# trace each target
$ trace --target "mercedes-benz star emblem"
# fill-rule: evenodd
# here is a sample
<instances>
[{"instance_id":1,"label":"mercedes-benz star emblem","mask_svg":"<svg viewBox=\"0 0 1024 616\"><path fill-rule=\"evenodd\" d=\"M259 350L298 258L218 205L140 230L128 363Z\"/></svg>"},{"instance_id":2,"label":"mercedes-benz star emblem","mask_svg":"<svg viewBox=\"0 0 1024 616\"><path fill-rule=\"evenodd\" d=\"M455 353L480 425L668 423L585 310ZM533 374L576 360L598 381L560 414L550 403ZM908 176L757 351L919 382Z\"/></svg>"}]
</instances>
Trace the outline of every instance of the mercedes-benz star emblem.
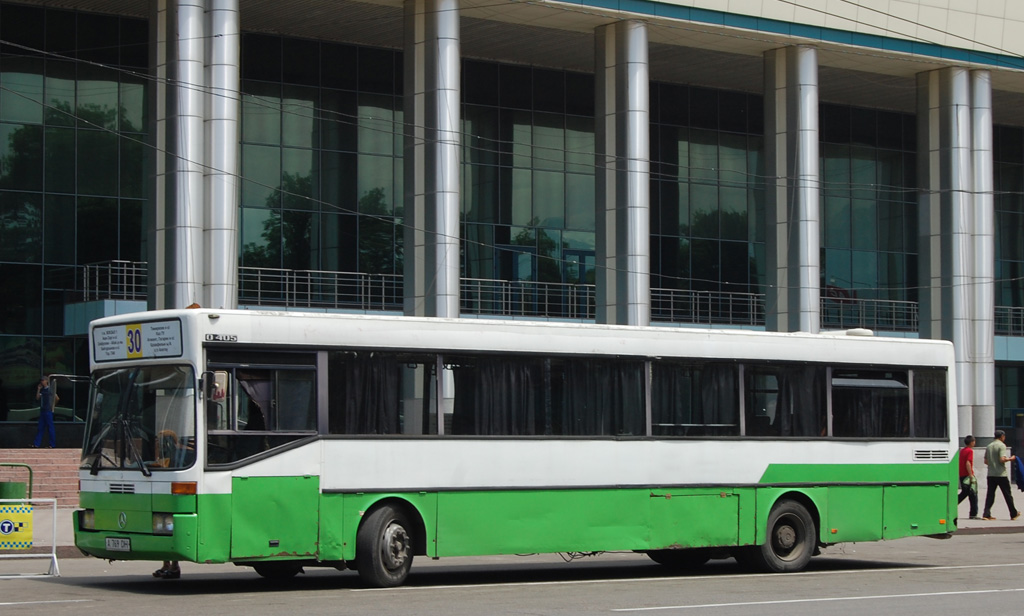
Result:
<instances>
[{"instance_id":1,"label":"mercedes-benz star emblem","mask_svg":"<svg viewBox=\"0 0 1024 616\"><path fill-rule=\"evenodd\" d=\"M127 522L127 518L126 513L122 511L118 517L118 524L121 529L125 528Z\"/></svg>"}]
</instances>

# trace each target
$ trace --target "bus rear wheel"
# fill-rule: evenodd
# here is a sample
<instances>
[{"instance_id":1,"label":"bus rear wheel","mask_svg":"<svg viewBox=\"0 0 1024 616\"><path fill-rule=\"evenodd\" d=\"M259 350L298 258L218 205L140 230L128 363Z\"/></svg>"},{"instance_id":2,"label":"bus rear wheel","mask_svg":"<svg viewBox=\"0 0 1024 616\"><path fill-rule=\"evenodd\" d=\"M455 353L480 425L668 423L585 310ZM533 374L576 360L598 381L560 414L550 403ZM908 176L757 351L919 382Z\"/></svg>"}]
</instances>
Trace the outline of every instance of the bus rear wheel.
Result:
<instances>
[{"instance_id":1,"label":"bus rear wheel","mask_svg":"<svg viewBox=\"0 0 1024 616\"><path fill-rule=\"evenodd\" d=\"M804 506L793 500L781 500L774 506L769 515L767 526L767 536L764 544L748 548L742 560L763 571L776 573L801 571L805 568L814 552L817 542L816 526L812 517Z\"/></svg>"},{"instance_id":2,"label":"bus rear wheel","mask_svg":"<svg viewBox=\"0 0 1024 616\"><path fill-rule=\"evenodd\" d=\"M400 586L407 578L413 559L413 544L409 521L399 509L386 504L370 513L357 532L356 551L356 563L359 576L369 586L382 588Z\"/></svg>"}]
</instances>

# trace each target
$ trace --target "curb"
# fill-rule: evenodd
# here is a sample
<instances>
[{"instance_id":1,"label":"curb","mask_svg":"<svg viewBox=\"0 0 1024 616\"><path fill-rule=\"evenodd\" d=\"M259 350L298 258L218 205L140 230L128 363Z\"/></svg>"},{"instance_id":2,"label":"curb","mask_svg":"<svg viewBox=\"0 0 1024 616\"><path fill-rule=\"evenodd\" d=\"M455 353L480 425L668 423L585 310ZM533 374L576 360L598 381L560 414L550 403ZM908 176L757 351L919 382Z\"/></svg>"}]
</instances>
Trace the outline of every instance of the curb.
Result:
<instances>
[{"instance_id":1,"label":"curb","mask_svg":"<svg viewBox=\"0 0 1024 616\"><path fill-rule=\"evenodd\" d=\"M975 535L998 534L1007 534L1024 533L1024 526L995 526L991 527L981 527L959 528L952 534L956 535Z\"/></svg>"}]
</instances>

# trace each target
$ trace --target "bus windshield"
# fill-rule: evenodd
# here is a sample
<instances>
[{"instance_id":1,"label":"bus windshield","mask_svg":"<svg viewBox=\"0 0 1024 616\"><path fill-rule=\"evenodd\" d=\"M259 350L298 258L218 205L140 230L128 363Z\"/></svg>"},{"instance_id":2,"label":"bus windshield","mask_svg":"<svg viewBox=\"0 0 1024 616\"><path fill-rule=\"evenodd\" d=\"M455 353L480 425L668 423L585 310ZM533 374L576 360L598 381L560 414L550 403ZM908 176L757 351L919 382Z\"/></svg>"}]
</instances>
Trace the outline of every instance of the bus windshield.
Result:
<instances>
[{"instance_id":1,"label":"bus windshield","mask_svg":"<svg viewBox=\"0 0 1024 616\"><path fill-rule=\"evenodd\" d=\"M195 382L193 368L183 365L134 367L101 370L94 373L81 468L90 470L94 474L103 469L137 469L147 476L154 470L175 470L189 467L195 462Z\"/></svg>"}]
</instances>

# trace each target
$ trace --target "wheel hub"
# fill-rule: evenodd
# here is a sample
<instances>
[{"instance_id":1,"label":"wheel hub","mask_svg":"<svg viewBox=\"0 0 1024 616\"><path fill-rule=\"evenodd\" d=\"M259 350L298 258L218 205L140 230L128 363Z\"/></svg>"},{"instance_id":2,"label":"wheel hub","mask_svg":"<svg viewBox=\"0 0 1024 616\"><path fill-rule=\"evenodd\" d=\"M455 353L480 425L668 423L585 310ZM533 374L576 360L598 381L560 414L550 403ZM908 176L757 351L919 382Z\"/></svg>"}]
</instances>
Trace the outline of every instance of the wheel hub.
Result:
<instances>
[{"instance_id":1,"label":"wheel hub","mask_svg":"<svg viewBox=\"0 0 1024 616\"><path fill-rule=\"evenodd\" d=\"M797 544L797 534L794 528L788 525L781 525L776 529L775 538L775 542L777 546L785 550L791 550Z\"/></svg>"},{"instance_id":2,"label":"wheel hub","mask_svg":"<svg viewBox=\"0 0 1024 616\"><path fill-rule=\"evenodd\" d=\"M386 528L384 532L382 546L382 555L387 568L393 570L402 567L408 558L411 552L410 539L408 534L402 525L395 523L391 523Z\"/></svg>"}]
</instances>

